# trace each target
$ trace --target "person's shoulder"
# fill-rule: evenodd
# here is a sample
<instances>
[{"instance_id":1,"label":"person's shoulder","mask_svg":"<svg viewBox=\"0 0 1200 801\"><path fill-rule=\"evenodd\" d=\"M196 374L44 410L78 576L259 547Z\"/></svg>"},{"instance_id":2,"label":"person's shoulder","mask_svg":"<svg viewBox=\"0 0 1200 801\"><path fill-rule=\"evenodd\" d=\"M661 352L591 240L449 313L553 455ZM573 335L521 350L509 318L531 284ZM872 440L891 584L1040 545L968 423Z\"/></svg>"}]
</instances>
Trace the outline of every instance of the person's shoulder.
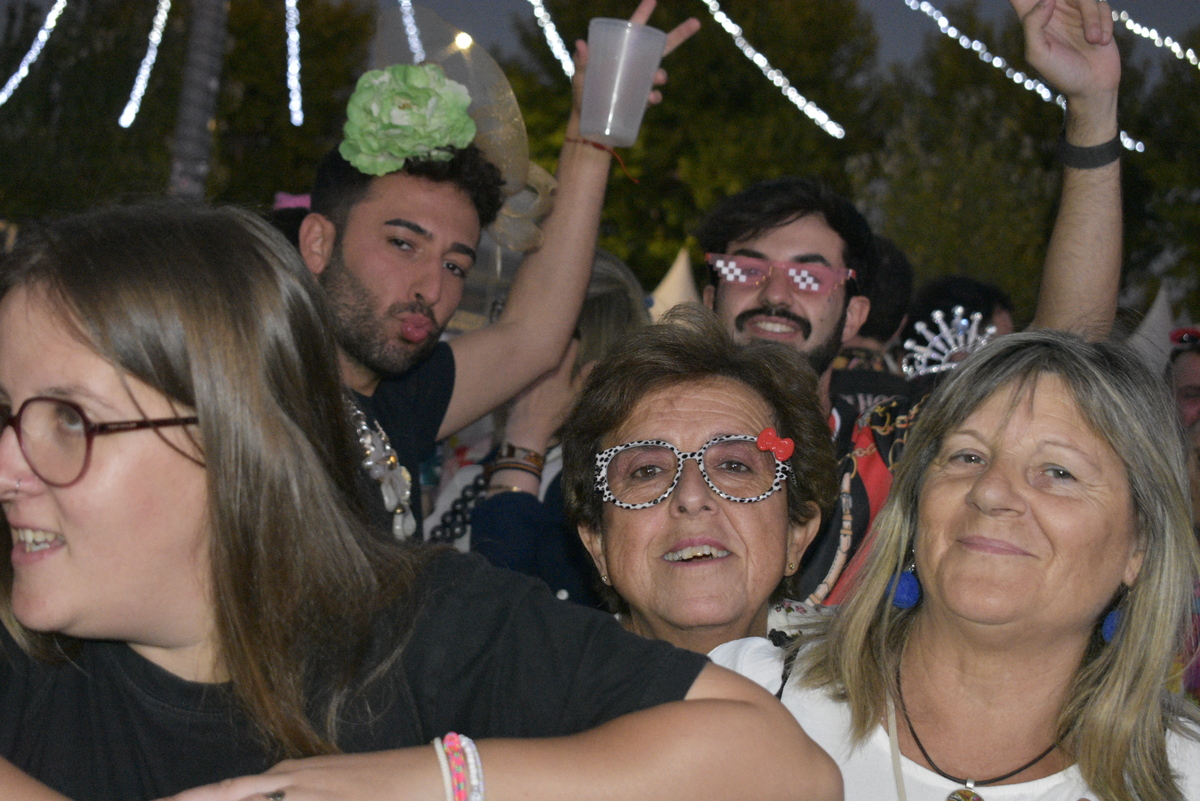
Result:
<instances>
[{"instance_id":1,"label":"person's shoulder","mask_svg":"<svg viewBox=\"0 0 1200 801\"><path fill-rule=\"evenodd\" d=\"M713 663L734 671L754 681L771 693L776 693L780 688L784 663L783 650L764 637L748 637L723 643L711 651L708 656Z\"/></svg>"},{"instance_id":2,"label":"person's shoulder","mask_svg":"<svg viewBox=\"0 0 1200 801\"><path fill-rule=\"evenodd\" d=\"M1186 720L1181 724L1182 732L1170 731L1167 736L1167 747L1169 760L1185 799L1200 799L1200 725L1194 720Z\"/></svg>"}]
</instances>

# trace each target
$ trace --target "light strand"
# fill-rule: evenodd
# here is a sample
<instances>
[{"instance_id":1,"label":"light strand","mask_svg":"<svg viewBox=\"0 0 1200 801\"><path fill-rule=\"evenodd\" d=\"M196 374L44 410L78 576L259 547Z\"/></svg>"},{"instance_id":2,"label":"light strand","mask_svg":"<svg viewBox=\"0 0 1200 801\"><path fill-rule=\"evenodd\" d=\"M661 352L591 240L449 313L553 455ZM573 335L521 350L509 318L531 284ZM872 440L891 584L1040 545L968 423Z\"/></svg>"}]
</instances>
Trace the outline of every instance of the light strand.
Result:
<instances>
[{"instance_id":1,"label":"light strand","mask_svg":"<svg viewBox=\"0 0 1200 801\"><path fill-rule=\"evenodd\" d=\"M943 34L955 41L962 47L977 54L980 60L1003 72L1008 79L1018 86L1035 93L1046 102L1052 102L1065 109L1066 105L1066 98L1060 94L1055 95L1047 85L1038 79L1012 67L1003 57L991 53L983 42L972 38L958 30L942 12L926 0L904 0L906 5L912 10L921 12L935 21ZM1145 150L1145 144L1121 130L1120 135L1122 144L1125 148L1139 153Z\"/></svg>"},{"instance_id":2,"label":"light strand","mask_svg":"<svg viewBox=\"0 0 1200 801\"><path fill-rule=\"evenodd\" d=\"M551 51L560 64L564 72L569 78L574 76L575 69L573 61L548 11L541 0L528 0L533 8L537 24L542 28L544 36Z\"/></svg>"},{"instance_id":3,"label":"light strand","mask_svg":"<svg viewBox=\"0 0 1200 801\"><path fill-rule=\"evenodd\" d=\"M0 91L0 105L6 103L16 89L27 75L30 67L38 58L68 1L66 0L56 0L34 40L29 50L23 58L17 69Z\"/></svg>"},{"instance_id":4,"label":"light strand","mask_svg":"<svg viewBox=\"0 0 1200 801\"><path fill-rule=\"evenodd\" d=\"M766 57L749 44L743 35L742 29L731 20L721 9L717 0L703 0L714 20L734 39L734 43L741 51L783 94L790 101L824 131L835 138L843 138L845 134L844 129L830 118L828 114L821 109L813 102L808 100L795 89L781 71L772 67Z\"/></svg>"},{"instance_id":5,"label":"light strand","mask_svg":"<svg viewBox=\"0 0 1200 801\"><path fill-rule=\"evenodd\" d=\"M285 18L287 34L287 81L289 92L289 108L291 123L297 127L302 126L304 119L300 74L301 70L299 25L300 19L297 0L285 0L286 7Z\"/></svg>"},{"instance_id":6,"label":"light strand","mask_svg":"<svg viewBox=\"0 0 1200 801\"><path fill-rule=\"evenodd\" d=\"M124 128L130 127L136 118L155 62L164 27L171 7L171 0L160 0L148 39L147 51L139 68L130 97L118 121L120 126Z\"/></svg>"},{"instance_id":7,"label":"light strand","mask_svg":"<svg viewBox=\"0 0 1200 801\"><path fill-rule=\"evenodd\" d=\"M420 32L415 20L413 6L411 0L399 0L409 49L412 55L414 64L419 64L424 61L426 57L420 37Z\"/></svg>"},{"instance_id":8,"label":"light strand","mask_svg":"<svg viewBox=\"0 0 1200 801\"><path fill-rule=\"evenodd\" d=\"M1156 29L1146 27L1131 19L1128 13L1124 11L1118 12L1114 10L1112 14L1114 21L1123 24L1125 28L1131 32L1148 40L1157 47L1167 49L1178 59L1187 61L1194 66L1200 68L1200 57L1195 50L1191 48L1184 50L1180 43L1168 35L1160 35Z\"/></svg>"}]
</instances>

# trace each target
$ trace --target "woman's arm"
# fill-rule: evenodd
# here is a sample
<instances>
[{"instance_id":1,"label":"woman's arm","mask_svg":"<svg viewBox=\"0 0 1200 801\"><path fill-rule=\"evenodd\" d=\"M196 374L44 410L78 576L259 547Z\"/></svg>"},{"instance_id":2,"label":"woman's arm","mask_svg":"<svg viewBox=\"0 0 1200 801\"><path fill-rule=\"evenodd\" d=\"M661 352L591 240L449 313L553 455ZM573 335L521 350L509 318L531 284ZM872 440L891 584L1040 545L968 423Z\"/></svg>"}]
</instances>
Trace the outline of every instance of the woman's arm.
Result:
<instances>
[{"instance_id":1,"label":"woman's arm","mask_svg":"<svg viewBox=\"0 0 1200 801\"><path fill-rule=\"evenodd\" d=\"M630 799L697 801L732 799L830 801L841 798L841 777L833 761L805 734L786 709L755 683L711 664L701 672L684 700L628 714L587 732L562 738L531 740L494 740L478 742L488 801L515 799ZM261 801L263 794L283 791L288 801L403 801L409 799L434 800L444 798L440 767L431 746L368 754L331 756L283 762L264 775L240 778L182 793L173 801Z\"/></svg>"},{"instance_id":2,"label":"woman's arm","mask_svg":"<svg viewBox=\"0 0 1200 801\"><path fill-rule=\"evenodd\" d=\"M0 788L4 788L2 794L5 801L69 801L66 797L52 790L41 783L31 778L15 767L4 758L0 757Z\"/></svg>"}]
</instances>

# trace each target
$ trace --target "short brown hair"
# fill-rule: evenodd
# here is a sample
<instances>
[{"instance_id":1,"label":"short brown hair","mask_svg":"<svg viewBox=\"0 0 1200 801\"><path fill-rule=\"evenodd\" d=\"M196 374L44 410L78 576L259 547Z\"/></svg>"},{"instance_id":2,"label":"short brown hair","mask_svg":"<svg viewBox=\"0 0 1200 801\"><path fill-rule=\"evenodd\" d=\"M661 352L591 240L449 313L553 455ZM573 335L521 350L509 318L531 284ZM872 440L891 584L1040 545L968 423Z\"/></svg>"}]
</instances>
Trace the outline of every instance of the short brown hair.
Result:
<instances>
[{"instance_id":1,"label":"short brown hair","mask_svg":"<svg viewBox=\"0 0 1200 801\"><path fill-rule=\"evenodd\" d=\"M674 308L660 323L641 330L613 350L592 370L562 431L563 459L562 481L566 513L571 524L603 532L603 502L595 487L595 458L606 435L624 423L642 397L657 389L718 377L733 380L755 392L770 408L778 435L794 439L795 449L790 461L793 474L786 487L789 520L796 525L810 521L814 504L823 516L829 514L836 495L836 466L827 421L817 394L815 374L802 354L781 344L756 341L737 344L712 313L697 305Z\"/></svg>"}]
</instances>

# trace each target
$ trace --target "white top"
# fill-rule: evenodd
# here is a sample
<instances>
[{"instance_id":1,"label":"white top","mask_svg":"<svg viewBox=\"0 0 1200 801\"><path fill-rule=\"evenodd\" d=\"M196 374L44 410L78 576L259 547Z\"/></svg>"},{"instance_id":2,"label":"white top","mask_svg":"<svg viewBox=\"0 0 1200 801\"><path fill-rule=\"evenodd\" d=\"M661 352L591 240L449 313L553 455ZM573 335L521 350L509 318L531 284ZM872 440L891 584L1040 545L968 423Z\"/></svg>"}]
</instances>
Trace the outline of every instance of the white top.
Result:
<instances>
[{"instance_id":1,"label":"white top","mask_svg":"<svg viewBox=\"0 0 1200 801\"><path fill-rule=\"evenodd\" d=\"M898 801L887 732L882 725L877 727L859 748L850 747L850 713L845 704L830 698L823 691L800 687L794 680L784 690L782 700L812 738L834 758L843 773L845 801ZM764 638L755 637L725 643L712 651L709 657L716 663L747 676L773 693L778 691L782 680L783 652ZM986 801L1100 801L1084 782L1077 768L1072 766L1054 775L1030 782L975 788ZM1185 799L1200 799L1200 741L1168 733L1167 744L1171 763ZM961 787L901 755L901 767L908 801L946 801L948 794Z\"/></svg>"}]
</instances>

